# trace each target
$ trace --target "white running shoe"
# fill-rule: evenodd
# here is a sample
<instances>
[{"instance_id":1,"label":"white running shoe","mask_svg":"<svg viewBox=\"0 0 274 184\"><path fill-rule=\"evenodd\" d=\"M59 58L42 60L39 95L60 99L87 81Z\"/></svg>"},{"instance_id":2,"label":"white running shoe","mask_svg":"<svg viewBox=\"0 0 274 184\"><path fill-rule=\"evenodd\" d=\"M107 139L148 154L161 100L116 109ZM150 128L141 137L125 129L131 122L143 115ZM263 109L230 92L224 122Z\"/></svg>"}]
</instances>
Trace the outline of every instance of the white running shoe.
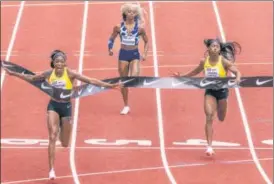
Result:
<instances>
[{"instance_id":1,"label":"white running shoe","mask_svg":"<svg viewBox=\"0 0 274 184\"><path fill-rule=\"evenodd\" d=\"M125 106L120 113L122 115L128 114L130 110L129 106Z\"/></svg>"},{"instance_id":2,"label":"white running shoe","mask_svg":"<svg viewBox=\"0 0 274 184\"><path fill-rule=\"evenodd\" d=\"M51 169L49 173L49 178L50 180L54 180L56 177L54 169Z\"/></svg>"},{"instance_id":3,"label":"white running shoe","mask_svg":"<svg viewBox=\"0 0 274 184\"><path fill-rule=\"evenodd\" d=\"M215 154L215 153L212 147L210 146L208 146L206 151L206 155L209 156L211 156Z\"/></svg>"}]
</instances>

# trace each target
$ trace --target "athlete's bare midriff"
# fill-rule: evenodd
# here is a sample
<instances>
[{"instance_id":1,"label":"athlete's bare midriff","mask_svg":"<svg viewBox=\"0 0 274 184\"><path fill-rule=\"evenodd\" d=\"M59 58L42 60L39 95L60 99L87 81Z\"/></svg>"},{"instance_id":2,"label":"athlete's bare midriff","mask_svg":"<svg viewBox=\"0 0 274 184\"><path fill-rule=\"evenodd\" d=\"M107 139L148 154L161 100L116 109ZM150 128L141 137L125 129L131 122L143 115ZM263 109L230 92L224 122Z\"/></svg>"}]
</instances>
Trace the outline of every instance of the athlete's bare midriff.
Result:
<instances>
[{"instance_id":1,"label":"athlete's bare midriff","mask_svg":"<svg viewBox=\"0 0 274 184\"><path fill-rule=\"evenodd\" d=\"M138 45L130 46L121 44L121 49L128 50L133 50L138 49Z\"/></svg>"}]
</instances>

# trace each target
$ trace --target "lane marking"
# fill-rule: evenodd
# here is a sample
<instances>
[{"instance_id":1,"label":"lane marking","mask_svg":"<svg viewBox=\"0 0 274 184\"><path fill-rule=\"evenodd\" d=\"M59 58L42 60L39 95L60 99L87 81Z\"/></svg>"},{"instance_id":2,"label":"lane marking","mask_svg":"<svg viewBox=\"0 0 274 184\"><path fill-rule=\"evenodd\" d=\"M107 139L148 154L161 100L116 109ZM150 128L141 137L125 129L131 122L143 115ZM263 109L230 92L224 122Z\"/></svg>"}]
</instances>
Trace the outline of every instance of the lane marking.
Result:
<instances>
[{"instance_id":1,"label":"lane marking","mask_svg":"<svg viewBox=\"0 0 274 184\"><path fill-rule=\"evenodd\" d=\"M243 122L244 128L246 135L249 147L250 147L250 152L252 156L254 162L258 170L265 181L266 183L270 184L272 183L270 179L268 177L261 165L256 154L254 147L250 129L249 126L249 124L245 110L241 96L240 91L238 88L235 88L236 95L240 111ZM226 41L225 34L221 20L220 13L219 15L219 10L215 1L212 1L213 9L217 20L217 24L220 32L221 33L221 37L223 41ZM233 77L236 77L234 76L236 75L232 74Z\"/></svg>"},{"instance_id":2,"label":"lane marking","mask_svg":"<svg viewBox=\"0 0 274 184\"><path fill-rule=\"evenodd\" d=\"M111 150L158 150L161 148L159 147L155 147L149 146L151 147L146 147L134 146L136 147L130 146L124 147L118 146L120 147L112 146L105 147L101 146L89 146L91 147L85 146L77 146L79 147L75 147L75 149L97 149L102 150L100 149ZM35 147L33 145L32 147L28 146L27 147L23 146L1 146L1 149L23 149L21 150L28 149L46 149L49 147L45 146ZM204 146L202 147L196 147L192 146L194 147L165 147L166 150L204 150ZM247 147L214 147L214 149L219 150L248 150L251 148ZM260 150L273 150L273 147L257 147L253 149ZM60 146L56 146L56 148L61 149L66 149Z\"/></svg>"},{"instance_id":3,"label":"lane marking","mask_svg":"<svg viewBox=\"0 0 274 184\"><path fill-rule=\"evenodd\" d=\"M132 172L157 170L162 169L166 169L162 166L156 166L154 167L136 168L130 169L126 169L109 171L97 172L91 173L87 173L79 174L80 177L89 176L99 175L114 174L125 173ZM192 163L178 164L169 166L169 168L182 168L193 167L206 166L216 164L236 164L252 162L254 160L232 160L228 161L210 162L196 163ZM44 181L49 179L47 178L37 178L35 179L24 180L14 181L4 182L1 184L10 184L25 183L37 181ZM64 175L66 176L61 176L55 178L57 179L62 179L74 177L71 175ZM270 161L274 159L272 158L262 158L259 160L264 161Z\"/></svg>"},{"instance_id":4,"label":"lane marking","mask_svg":"<svg viewBox=\"0 0 274 184\"><path fill-rule=\"evenodd\" d=\"M77 5L81 5L81 3L34 3L32 4L28 4L27 7L34 7L51 6L68 6ZM89 4L96 5L103 5L120 4L124 4L125 2L129 2L136 3L136 1L114 1L112 2L89 2ZM1 5L1 8L5 8L15 7L19 6L15 4L10 4L8 5ZM162 3L180 3L180 1L155 1L153 2ZM140 3L145 4L149 2L144 1L138 1L138 3ZM205 1L194 1L190 3L196 3L203 2Z\"/></svg>"},{"instance_id":5,"label":"lane marking","mask_svg":"<svg viewBox=\"0 0 274 184\"><path fill-rule=\"evenodd\" d=\"M160 143L160 150L162 162L165 169L165 171L169 179L172 184L176 184L176 181L169 168L169 166L167 158L165 151L165 144L164 129L162 113L161 101L161 97L160 90L158 87L156 90L156 99L157 109L158 127ZM155 77L158 77L159 76L158 65L157 51L156 37L155 29L154 14L153 2L151 1L149 1L149 5L150 25L152 42L153 59L154 67L154 73Z\"/></svg>"},{"instance_id":6,"label":"lane marking","mask_svg":"<svg viewBox=\"0 0 274 184\"><path fill-rule=\"evenodd\" d=\"M19 24L20 23L24 8L25 2L26 1L21 1L19 11L18 9L18 13L17 15L15 24L13 30L10 42L8 47L8 51L7 49L5 60L8 61L10 60L10 58L12 51L15 41L18 30ZM2 90L5 77L6 71L4 70L2 70L1 75L1 90Z\"/></svg>"},{"instance_id":7,"label":"lane marking","mask_svg":"<svg viewBox=\"0 0 274 184\"><path fill-rule=\"evenodd\" d=\"M70 155L70 164L74 182L76 184L80 184L80 182L77 173L75 163L75 150L77 134L78 117L79 111L79 107L80 101L78 97L76 100L75 98L75 104L73 121L73 125L71 142ZM85 1L84 3L83 20L81 36L80 51L79 64L78 69L78 73L82 74L83 70L83 64L85 45L86 34L88 15L88 5L89 7L88 1ZM81 85L81 83L78 79L77 84L77 86Z\"/></svg>"}]
</instances>

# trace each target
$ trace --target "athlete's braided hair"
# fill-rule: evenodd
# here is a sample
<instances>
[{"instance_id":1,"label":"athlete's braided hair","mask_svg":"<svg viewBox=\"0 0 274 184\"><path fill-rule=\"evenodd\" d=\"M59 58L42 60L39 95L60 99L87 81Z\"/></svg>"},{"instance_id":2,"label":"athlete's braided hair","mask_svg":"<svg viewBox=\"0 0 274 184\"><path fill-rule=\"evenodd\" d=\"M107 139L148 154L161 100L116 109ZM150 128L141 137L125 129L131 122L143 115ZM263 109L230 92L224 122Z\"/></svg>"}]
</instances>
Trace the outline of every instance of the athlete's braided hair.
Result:
<instances>
[{"instance_id":1,"label":"athlete's braided hair","mask_svg":"<svg viewBox=\"0 0 274 184\"><path fill-rule=\"evenodd\" d=\"M239 43L235 42L222 42L217 38L215 39L206 39L205 38L204 43L208 49L213 42L217 42L220 46L220 55L221 55L225 58L230 61L235 62L235 55L240 53L241 51L241 47ZM208 51L206 51L205 54L206 56L208 53Z\"/></svg>"},{"instance_id":2,"label":"athlete's braided hair","mask_svg":"<svg viewBox=\"0 0 274 184\"><path fill-rule=\"evenodd\" d=\"M50 56L51 60L50 64L51 68L54 68L54 60L59 56L61 56L65 59L63 60L67 60L67 56L66 55L63 51L59 50L56 50L52 51L52 52Z\"/></svg>"}]
</instances>

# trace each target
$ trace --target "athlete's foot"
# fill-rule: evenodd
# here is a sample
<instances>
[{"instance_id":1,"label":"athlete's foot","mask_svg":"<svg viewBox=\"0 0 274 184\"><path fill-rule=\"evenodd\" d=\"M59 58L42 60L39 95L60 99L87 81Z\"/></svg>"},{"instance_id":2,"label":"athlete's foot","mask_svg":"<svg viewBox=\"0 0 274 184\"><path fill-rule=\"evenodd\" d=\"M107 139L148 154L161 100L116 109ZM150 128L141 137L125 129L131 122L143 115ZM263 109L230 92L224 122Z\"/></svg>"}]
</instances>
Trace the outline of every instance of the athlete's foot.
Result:
<instances>
[{"instance_id":1,"label":"athlete's foot","mask_svg":"<svg viewBox=\"0 0 274 184\"><path fill-rule=\"evenodd\" d=\"M125 106L120 113L122 115L128 114L130 110L129 106Z\"/></svg>"},{"instance_id":2,"label":"athlete's foot","mask_svg":"<svg viewBox=\"0 0 274 184\"><path fill-rule=\"evenodd\" d=\"M209 156L211 156L215 154L215 153L212 147L210 146L208 146L206 151L206 155Z\"/></svg>"},{"instance_id":3,"label":"athlete's foot","mask_svg":"<svg viewBox=\"0 0 274 184\"><path fill-rule=\"evenodd\" d=\"M51 169L49 173L49 178L50 180L54 180L56 177L54 169Z\"/></svg>"}]
</instances>

